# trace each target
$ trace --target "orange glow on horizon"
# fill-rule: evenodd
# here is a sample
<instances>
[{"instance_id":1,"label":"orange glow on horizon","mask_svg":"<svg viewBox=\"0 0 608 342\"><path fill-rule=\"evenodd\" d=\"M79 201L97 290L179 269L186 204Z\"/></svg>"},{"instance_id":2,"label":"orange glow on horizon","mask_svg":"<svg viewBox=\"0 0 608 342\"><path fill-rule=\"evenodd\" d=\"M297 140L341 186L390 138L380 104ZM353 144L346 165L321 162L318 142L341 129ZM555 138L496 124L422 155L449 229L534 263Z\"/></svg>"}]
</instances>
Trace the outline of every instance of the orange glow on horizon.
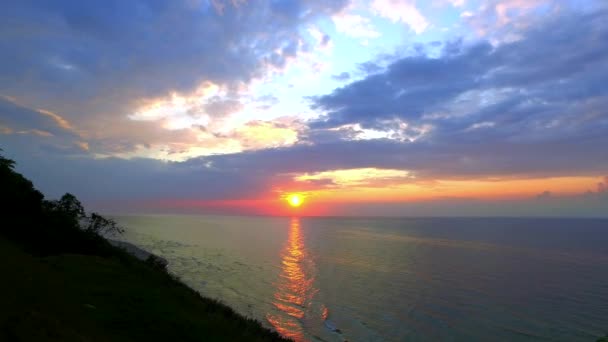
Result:
<instances>
[{"instance_id":1,"label":"orange glow on horizon","mask_svg":"<svg viewBox=\"0 0 608 342\"><path fill-rule=\"evenodd\" d=\"M421 180L411 179L405 182L397 182L379 179L363 185L355 185L323 188L308 191L306 196L314 196L317 202L331 203L374 202L398 202L429 201L450 198L459 198L493 200L514 200L532 198L546 191L550 191L555 197L583 195L586 191L594 189L598 181L598 177L551 177L549 178L512 179L482 179L460 180L449 179L427 180ZM340 180L333 180L336 184Z\"/></svg>"},{"instance_id":2,"label":"orange glow on horizon","mask_svg":"<svg viewBox=\"0 0 608 342\"><path fill-rule=\"evenodd\" d=\"M292 207L289 203L288 196L277 197L274 195L257 199L239 200L193 200L175 199L155 200L147 202L143 207L148 208L169 209L176 209L184 212L224 214L229 215L235 214L281 216L323 216L331 214L327 209L326 203L311 203L302 204L298 207ZM301 199L302 203L308 198L308 194L298 193Z\"/></svg>"},{"instance_id":3,"label":"orange glow on horizon","mask_svg":"<svg viewBox=\"0 0 608 342\"><path fill-rule=\"evenodd\" d=\"M595 192L598 182L603 182L604 178L588 176L580 177L516 178L492 179L448 179L426 180L411 178L404 182L397 182L391 177L366 181L361 185L344 185L337 181L328 182L329 186L316 186L295 181L279 184L274 188L256 198L227 200L206 200L168 199L151 201L144 206L164 209L171 208L199 213L244 214L278 216L330 216L335 214L336 208L351 203L404 203L429 202L456 199L460 200L507 201L532 200L546 191L550 191L550 198L578 198L588 191ZM282 189L292 189L290 193Z\"/></svg>"}]
</instances>

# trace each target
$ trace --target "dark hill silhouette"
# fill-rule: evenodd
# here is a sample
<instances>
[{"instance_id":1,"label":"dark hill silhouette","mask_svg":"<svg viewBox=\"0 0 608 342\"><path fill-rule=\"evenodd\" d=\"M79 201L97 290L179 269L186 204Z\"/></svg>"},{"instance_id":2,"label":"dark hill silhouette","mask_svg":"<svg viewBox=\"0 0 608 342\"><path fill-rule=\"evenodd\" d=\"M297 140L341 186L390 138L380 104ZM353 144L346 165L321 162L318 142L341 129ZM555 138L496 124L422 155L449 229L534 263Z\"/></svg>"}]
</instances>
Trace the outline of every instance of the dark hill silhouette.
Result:
<instances>
[{"instance_id":1,"label":"dark hill silhouette","mask_svg":"<svg viewBox=\"0 0 608 342\"><path fill-rule=\"evenodd\" d=\"M123 231L113 220L94 213L87 215L82 205L74 195L67 193L58 200L46 200L30 181L14 170L15 162L0 155L0 259L0 289L3 299L0 309L0 341L251 341L286 341L276 333L261 326L259 322L241 316L220 302L203 297L180 282L155 260L141 261L109 243L103 236Z\"/></svg>"}]
</instances>

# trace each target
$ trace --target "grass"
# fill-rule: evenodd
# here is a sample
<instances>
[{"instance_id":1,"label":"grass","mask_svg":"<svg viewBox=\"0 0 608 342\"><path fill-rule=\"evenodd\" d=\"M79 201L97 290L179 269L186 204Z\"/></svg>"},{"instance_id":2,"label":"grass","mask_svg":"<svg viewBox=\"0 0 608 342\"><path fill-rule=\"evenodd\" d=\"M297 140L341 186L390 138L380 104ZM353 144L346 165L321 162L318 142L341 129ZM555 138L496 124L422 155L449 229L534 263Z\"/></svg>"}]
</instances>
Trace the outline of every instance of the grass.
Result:
<instances>
[{"instance_id":1,"label":"grass","mask_svg":"<svg viewBox=\"0 0 608 342\"><path fill-rule=\"evenodd\" d=\"M259 322L242 317L226 306L218 302L201 296L166 273L154 269L149 265L121 252L109 257L90 255L64 254L41 257L31 255L12 242L0 237L0 266L2 299L0 313L0 340L7 341L286 341L276 333L262 327Z\"/></svg>"}]
</instances>

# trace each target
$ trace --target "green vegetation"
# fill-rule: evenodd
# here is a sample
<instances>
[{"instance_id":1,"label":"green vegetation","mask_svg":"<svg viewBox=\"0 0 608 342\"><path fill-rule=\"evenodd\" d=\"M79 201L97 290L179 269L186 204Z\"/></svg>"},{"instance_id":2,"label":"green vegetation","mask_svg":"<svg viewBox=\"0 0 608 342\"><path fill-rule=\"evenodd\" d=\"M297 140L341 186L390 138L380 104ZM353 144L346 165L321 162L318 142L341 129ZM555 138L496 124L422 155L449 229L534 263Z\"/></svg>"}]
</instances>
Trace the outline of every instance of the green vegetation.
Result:
<instances>
[{"instance_id":1,"label":"green vegetation","mask_svg":"<svg viewBox=\"0 0 608 342\"><path fill-rule=\"evenodd\" d=\"M88 216L74 195L67 194L57 201L47 201L26 178L14 171L14 162L0 155L0 208L3 222L0 228L0 264L2 303L0 307L0 341L260 341L285 341L278 334L264 328L256 321L242 317L223 304L201 296L166 272L163 263L153 258L144 262L109 244L100 234L120 233L121 229L115 222L95 213Z\"/></svg>"}]
</instances>

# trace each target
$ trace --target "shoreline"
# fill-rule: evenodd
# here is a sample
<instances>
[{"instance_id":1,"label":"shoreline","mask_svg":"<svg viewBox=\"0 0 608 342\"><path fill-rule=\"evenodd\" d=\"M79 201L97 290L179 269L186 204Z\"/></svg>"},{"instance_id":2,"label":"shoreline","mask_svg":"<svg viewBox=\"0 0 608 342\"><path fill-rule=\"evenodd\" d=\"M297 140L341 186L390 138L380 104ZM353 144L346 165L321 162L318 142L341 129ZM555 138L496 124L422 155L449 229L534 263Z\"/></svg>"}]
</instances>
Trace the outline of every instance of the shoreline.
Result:
<instances>
[{"instance_id":1,"label":"shoreline","mask_svg":"<svg viewBox=\"0 0 608 342\"><path fill-rule=\"evenodd\" d=\"M168 261L164 258L148 251L132 243L126 241L111 239L107 238L107 241L112 245L125 251L138 259L143 261L147 261L151 257L162 261L166 265L168 265Z\"/></svg>"}]
</instances>

